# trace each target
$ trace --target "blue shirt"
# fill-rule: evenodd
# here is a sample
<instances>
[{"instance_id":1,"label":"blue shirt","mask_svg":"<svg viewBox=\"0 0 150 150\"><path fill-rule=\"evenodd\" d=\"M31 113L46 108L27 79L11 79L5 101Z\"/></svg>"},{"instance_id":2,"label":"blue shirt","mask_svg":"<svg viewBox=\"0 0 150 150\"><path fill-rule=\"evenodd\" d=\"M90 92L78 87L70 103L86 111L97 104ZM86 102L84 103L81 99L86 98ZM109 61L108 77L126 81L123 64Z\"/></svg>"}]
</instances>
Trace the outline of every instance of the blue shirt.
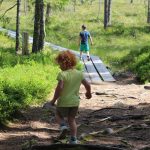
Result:
<instances>
[{"instance_id":1,"label":"blue shirt","mask_svg":"<svg viewBox=\"0 0 150 150\"><path fill-rule=\"evenodd\" d=\"M89 32L85 30L85 31L80 32L81 42L81 44L85 44L88 43L88 38L90 37L90 33Z\"/></svg>"}]
</instances>

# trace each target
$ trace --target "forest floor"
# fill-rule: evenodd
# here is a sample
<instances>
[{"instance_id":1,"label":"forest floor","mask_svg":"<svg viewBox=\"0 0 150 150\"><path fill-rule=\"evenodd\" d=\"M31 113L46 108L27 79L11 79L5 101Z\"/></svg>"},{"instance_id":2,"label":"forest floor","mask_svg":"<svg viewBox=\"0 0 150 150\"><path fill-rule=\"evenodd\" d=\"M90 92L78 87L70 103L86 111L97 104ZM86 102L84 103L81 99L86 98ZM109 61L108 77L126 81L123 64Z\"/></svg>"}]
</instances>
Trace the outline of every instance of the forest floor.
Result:
<instances>
[{"instance_id":1,"label":"forest floor","mask_svg":"<svg viewBox=\"0 0 150 150\"><path fill-rule=\"evenodd\" d=\"M81 99L79 113L77 118L78 130L78 138L82 143L89 144L113 145L117 146L121 148L134 150L141 149L150 149L150 89L144 88L145 85L138 84L133 76L123 76L118 78L116 82L111 83L107 83L103 82L99 85L92 85L92 100L85 99L84 92L85 94L85 89L81 86L80 95ZM23 111L16 116L21 116L12 122L6 127L0 128L0 150L18 150L29 147L35 144L51 144L54 137L58 136L59 132L59 128L54 119L54 110L47 111L41 107L33 107Z\"/></svg>"}]
</instances>

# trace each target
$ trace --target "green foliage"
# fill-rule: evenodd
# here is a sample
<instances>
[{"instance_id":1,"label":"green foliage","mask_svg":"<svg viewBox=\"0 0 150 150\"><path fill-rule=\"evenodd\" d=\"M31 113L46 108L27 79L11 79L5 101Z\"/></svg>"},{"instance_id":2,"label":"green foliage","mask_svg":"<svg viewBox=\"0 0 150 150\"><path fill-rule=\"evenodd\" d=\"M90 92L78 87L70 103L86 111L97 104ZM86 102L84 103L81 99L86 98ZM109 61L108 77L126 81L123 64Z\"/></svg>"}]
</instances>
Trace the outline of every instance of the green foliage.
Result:
<instances>
[{"instance_id":1,"label":"green foliage","mask_svg":"<svg viewBox=\"0 0 150 150\"><path fill-rule=\"evenodd\" d=\"M50 65L46 65L40 64L34 61L30 61L30 63L26 64L17 64L14 68L10 67L5 68L0 71L0 77L1 75L0 81L1 85L0 90L0 113L1 119L5 118L5 119L9 117L15 111L26 106L33 105L41 104L44 101L48 94L52 92L54 87L56 83L56 76L58 72L58 68L54 66Z\"/></svg>"},{"instance_id":2,"label":"green foliage","mask_svg":"<svg viewBox=\"0 0 150 150\"><path fill-rule=\"evenodd\" d=\"M90 0L86 0L82 5L80 0L76 0L75 13L74 10L74 1L62 0L44 0L45 4L50 2L52 7L51 15L45 27L46 31L46 41L68 48L68 49L79 50L78 42L79 34L82 24L86 24L89 31L90 31L93 38L94 45L92 45L90 53L98 56L102 59L105 64L109 66L114 70L116 66L120 64L121 59L128 54L133 55L132 51L138 52L141 48L149 44L150 38L149 34L150 32L150 27L147 23L146 19L147 15L147 7L144 1L136 1L131 5L128 1L124 0L113 0L112 5L112 24L105 30L103 29L104 11L103 2L101 5L100 13L98 16L98 1L93 0L91 5ZM30 0L30 8L28 15L24 15L23 6L22 9L20 25L21 31L28 31L32 37L33 30L34 14L34 0ZM12 19L7 23L5 23L6 28L15 30L15 23L16 11L17 10L13 9L4 16ZM8 52L7 57L10 58L6 61L0 60L0 64L4 67L9 66L8 63L15 67L15 64L22 63L23 60L19 58L14 60ZM0 16L10 7L14 4L15 0L2 2ZM131 63L130 66L136 66L133 64L132 57L128 56L126 59ZM139 59L143 60L146 56L144 55ZM0 26L2 26L4 22L0 21ZM125 69L123 64L121 69ZM143 66L139 69L145 69ZM42 63L43 61L41 58L40 60ZM140 70L141 73L144 70ZM28 62L28 59L25 60ZM140 72L138 75L140 76Z\"/></svg>"},{"instance_id":3,"label":"green foliage","mask_svg":"<svg viewBox=\"0 0 150 150\"><path fill-rule=\"evenodd\" d=\"M134 50L132 51L121 60L121 65L132 71L136 74L140 81L145 82L150 82L150 46L146 46L138 50Z\"/></svg>"},{"instance_id":4,"label":"green foliage","mask_svg":"<svg viewBox=\"0 0 150 150\"><path fill-rule=\"evenodd\" d=\"M11 20L11 18L9 17L4 17L6 16L2 17L0 15L0 22L2 22L2 27L5 28L7 24L9 24Z\"/></svg>"},{"instance_id":5,"label":"green foliage","mask_svg":"<svg viewBox=\"0 0 150 150\"><path fill-rule=\"evenodd\" d=\"M120 24L116 26L113 28L113 34L116 35L120 35L124 34L125 30L125 28L123 24Z\"/></svg>"},{"instance_id":6,"label":"green foliage","mask_svg":"<svg viewBox=\"0 0 150 150\"><path fill-rule=\"evenodd\" d=\"M54 0L49 1L51 0L44 0L44 2L45 4L50 3L53 10L54 9L57 10L55 9L60 9L60 10L70 1L68 0L56 0L58 1Z\"/></svg>"},{"instance_id":7,"label":"green foliage","mask_svg":"<svg viewBox=\"0 0 150 150\"><path fill-rule=\"evenodd\" d=\"M55 64L54 59L56 54L51 52L49 49L37 54L32 54L29 56L23 56L15 55L14 42L14 41L2 35L1 33L0 38L0 122L5 120L6 119L10 119L13 113L20 109L30 105L38 105L42 103L53 90L56 84L56 76L59 70L57 66Z\"/></svg>"}]
</instances>

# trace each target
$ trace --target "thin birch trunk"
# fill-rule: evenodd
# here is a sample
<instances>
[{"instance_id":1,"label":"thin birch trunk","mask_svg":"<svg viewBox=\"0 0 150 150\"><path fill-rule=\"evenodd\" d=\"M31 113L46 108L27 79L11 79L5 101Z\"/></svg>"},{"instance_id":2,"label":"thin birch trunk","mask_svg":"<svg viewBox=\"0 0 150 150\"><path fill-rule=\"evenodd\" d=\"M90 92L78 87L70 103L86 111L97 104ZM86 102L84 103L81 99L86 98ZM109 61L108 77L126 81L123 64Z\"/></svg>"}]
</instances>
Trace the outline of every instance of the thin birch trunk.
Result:
<instances>
[{"instance_id":1,"label":"thin birch trunk","mask_svg":"<svg viewBox=\"0 0 150 150\"><path fill-rule=\"evenodd\" d=\"M16 22L16 52L19 51L19 39L20 25L20 10L21 0L17 0L17 9Z\"/></svg>"}]
</instances>

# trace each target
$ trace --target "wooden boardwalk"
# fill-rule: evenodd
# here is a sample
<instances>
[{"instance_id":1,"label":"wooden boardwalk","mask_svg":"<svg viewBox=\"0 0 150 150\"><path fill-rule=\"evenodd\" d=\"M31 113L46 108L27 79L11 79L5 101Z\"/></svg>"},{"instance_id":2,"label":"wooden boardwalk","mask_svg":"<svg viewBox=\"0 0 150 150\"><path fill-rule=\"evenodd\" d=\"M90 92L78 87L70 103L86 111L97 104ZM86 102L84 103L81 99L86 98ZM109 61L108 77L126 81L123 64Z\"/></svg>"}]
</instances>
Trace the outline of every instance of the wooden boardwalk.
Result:
<instances>
[{"instance_id":1,"label":"wooden boardwalk","mask_svg":"<svg viewBox=\"0 0 150 150\"><path fill-rule=\"evenodd\" d=\"M109 71L103 63L101 59L97 56L95 56L91 55L91 59L89 62L87 59L86 54L83 54L83 58L82 63L84 64L84 68L83 70L85 74L85 77L90 83L95 84L100 84L102 82L114 82L115 80ZM52 49L61 51L68 50L67 48L64 48L48 42L45 42L46 47L47 46L50 46ZM7 33L10 37L15 38L16 34L14 31L8 30L5 29L0 27L0 31L3 31L7 32ZM71 50L69 51L72 51L79 59L79 52ZM29 37L29 43L33 43L33 38L31 37Z\"/></svg>"},{"instance_id":2,"label":"wooden boardwalk","mask_svg":"<svg viewBox=\"0 0 150 150\"><path fill-rule=\"evenodd\" d=\"M92 62L93 61L88 61L86 57L87 56L83 56L83 60L86 71L88 73L87 76L89 76L90 80L90 82L94 84L98 84L102 82L102 81L98 73L97 72L97 71Z\"/></svg>"},{"instance_id":3,"label":"wooden boardwalk","mask_svg":"<svg viewBox=\"0 0 150 150\"><path fill-rule=\"evenodd\" d=\"M90 61L88 61L86 56L84 53L83 57L83 61L82 59L84 66L84 70L86 79L91 83L94 84L100 84L102 82L114 82L115 80L109 71L103 63L101 59L97 56L95 56L91 55L91 57Z\"/></svg>"}]
</instances>

